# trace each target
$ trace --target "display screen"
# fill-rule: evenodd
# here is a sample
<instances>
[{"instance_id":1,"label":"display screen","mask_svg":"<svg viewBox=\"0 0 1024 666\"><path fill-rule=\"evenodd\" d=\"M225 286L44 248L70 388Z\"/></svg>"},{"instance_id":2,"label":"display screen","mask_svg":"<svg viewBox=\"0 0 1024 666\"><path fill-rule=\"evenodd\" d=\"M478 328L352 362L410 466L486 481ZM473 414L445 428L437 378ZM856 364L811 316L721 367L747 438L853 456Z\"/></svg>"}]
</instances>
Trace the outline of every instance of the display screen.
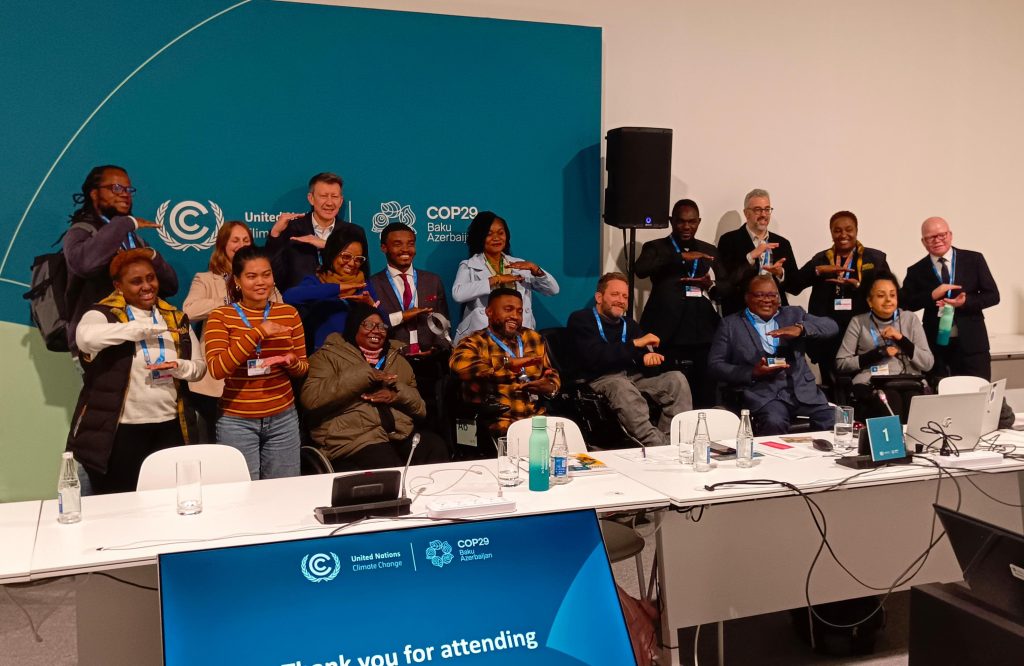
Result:
<instances>
[{"instance_id":1,"label":"display screen","mask_svg":"<svg viewBox=\"0 0 1024 666\"><path fill-rule=\"evenodd\" d=\"M635 664L634 658L595 512L591 510L439 525L398 530L161 555L159 565L164 658L168 666L207 664L262 666L370 666L511 664Z\"/></svg>"}]
</instances>

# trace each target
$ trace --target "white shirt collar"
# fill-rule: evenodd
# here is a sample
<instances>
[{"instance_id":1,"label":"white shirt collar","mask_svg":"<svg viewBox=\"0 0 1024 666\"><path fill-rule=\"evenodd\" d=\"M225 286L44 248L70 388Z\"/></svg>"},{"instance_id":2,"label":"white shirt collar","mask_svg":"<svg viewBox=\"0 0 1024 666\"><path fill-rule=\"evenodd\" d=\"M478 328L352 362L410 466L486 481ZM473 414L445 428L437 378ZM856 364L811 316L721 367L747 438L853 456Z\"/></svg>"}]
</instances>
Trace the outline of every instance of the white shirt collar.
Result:
<instances>
[{"instance_id":1,"label":"white shirt collar","mask_svg":"<svg viewBox=\"0 0 1024 666\"><path fill-rule=\"evenodd\" d=\"M311 219L314 235L318 238L326 241L329 236L334 229L337 221L333 221L327 228L322 227L311 214Z\"/></svg>"},{"instance_id":2,"label":"white shirt collar","mask_svg":"<svg viewBox=\"0 0 1024 666\"><path fill-rule=\"evenodd\" d=\"M930 255L931 260L933 264L937 269L941 269L941 265L939 261L940 258L945 258L947 267L951 269L952 261L953 249L951 245L948 251L943 255L940 256Z\"/></svg>"},{"instance_id":3,"label":"white shirt collar","mask_svg":"<svg viewBox=\"0 0 1024 666\"><path fill-rule=\"evenodd\" d=\"M744 224L744 228L747 232L754 246L756 247L763 241L768 243L768 238L770 231L766 229L765 234L763 239L759 238L750 228L748 225Z\"/></svg>"},{"instance_id":4,"label":"white shirt collar","mask_svg":"<svg viewBox=\"0 0 1024 666\"><path fill-rule=\"evenodd\" d=\"M391 265L392 264L387 264L387 268L391 275L395 278L400 278L403 274L411 276L412 275L413 267L411 266L407 271L403 271L400 269Z\"/></svg>"}]
</instances>

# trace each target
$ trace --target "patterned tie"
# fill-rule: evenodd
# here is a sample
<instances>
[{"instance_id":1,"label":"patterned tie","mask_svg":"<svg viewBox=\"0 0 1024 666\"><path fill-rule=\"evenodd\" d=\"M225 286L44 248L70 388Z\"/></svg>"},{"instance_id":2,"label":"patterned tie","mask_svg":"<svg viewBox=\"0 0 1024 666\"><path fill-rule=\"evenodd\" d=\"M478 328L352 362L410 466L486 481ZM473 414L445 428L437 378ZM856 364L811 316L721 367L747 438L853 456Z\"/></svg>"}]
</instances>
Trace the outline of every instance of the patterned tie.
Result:
<instances>
[{"instance_id":1,"label":"patterned tie","mask_svg":"<svg viewBox=\"0 0 1024 666\"><path fill-rule=\"evenodd\" d=\"M404 289L402 299L402 310L408 310L412 304L413 300L413 291L407 274L403 272L401 274L404 284Z\"/></svg>"}]
</instances>

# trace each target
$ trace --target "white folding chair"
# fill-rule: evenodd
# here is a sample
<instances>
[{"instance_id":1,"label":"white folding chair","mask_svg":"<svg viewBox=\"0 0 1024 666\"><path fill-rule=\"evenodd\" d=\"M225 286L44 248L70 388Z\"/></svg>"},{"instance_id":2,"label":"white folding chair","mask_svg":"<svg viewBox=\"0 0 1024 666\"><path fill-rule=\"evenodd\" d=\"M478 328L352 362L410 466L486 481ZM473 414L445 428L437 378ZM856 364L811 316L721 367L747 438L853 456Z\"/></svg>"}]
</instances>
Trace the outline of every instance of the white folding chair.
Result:
<instances>
[{"instance_id":1,"label":"white folding chair","mask_svg":"<svg viewBox=\"0 0 1024 666\"><path fill-rule=\"evenodd\" d=\"M176 462L186 460L199 460L201 464L202 482L207 484L237 482L250 480L247 463L242 453L234 447L220 444L195 444L168 448L156 452L148 456L142 464L137 485L137 491L174 487L176 483Z\"/></svg>"},{"instance_id":2,"label":"white folding chair","mask_svg":"<svg viewBox=\"0 0 1024 666\"><path fill-rule=\"evenodd\" d=\"M719 409L702 409L678 413L673 417L670 427L670 441L673 446L684 439L691 440L698 421L698 414L705 413L710 438L714 440L734 438L741 422L737 415L727 410Z\"/></svg>"},{"instance_id":3,"label":"white folding chair","mask_svg":"<svg viewBox=\"0 0 1024 666\"><path fill-rule=\"evenodd\" d=\"M983 378L972 376L950 376L940 380L937 387L937 391L939 395L954 394L975 393L990 383Z\"/></svg>"},{"instance_id":4,"label":"white folding chair","mask_svg":"<svg viewBox=\"0 0 1024 666\"><path fill-rule=\"evenodd\" d=\"M566 437L569 453L586 453L587 449L582 433L578 425L570 419L554 416L546 416L548 437L553 438L556 428L556 424L561 423ZM523 458L528 457L528 443L532 426L532 419L527 418L512 423L507 432L510 445L514 440L518 445L519 450L518 455Z\"/></svg>"}]
</instances>

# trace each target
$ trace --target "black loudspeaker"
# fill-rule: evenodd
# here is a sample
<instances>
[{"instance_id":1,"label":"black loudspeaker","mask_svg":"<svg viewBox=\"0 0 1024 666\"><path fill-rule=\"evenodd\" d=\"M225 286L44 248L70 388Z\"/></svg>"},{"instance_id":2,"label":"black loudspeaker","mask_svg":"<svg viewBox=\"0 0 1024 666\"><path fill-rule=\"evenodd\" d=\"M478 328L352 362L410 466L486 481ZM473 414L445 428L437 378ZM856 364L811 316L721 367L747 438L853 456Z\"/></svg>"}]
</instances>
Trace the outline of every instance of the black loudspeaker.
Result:
<instances>
[{"instance_id":1,"label":"black loudspeaker","mask_svg":"<svg viewBox=\"0 0 1024 666\"><path fill-rule=\"evenodd\" d=\"M606 224L622 229L665 228L669 226L669 208L672 146L672 129L634 127L622 127L610 130L607 134L606 169L608 174L606 187L604 220Z\"/></svg>"}]
</instances>

